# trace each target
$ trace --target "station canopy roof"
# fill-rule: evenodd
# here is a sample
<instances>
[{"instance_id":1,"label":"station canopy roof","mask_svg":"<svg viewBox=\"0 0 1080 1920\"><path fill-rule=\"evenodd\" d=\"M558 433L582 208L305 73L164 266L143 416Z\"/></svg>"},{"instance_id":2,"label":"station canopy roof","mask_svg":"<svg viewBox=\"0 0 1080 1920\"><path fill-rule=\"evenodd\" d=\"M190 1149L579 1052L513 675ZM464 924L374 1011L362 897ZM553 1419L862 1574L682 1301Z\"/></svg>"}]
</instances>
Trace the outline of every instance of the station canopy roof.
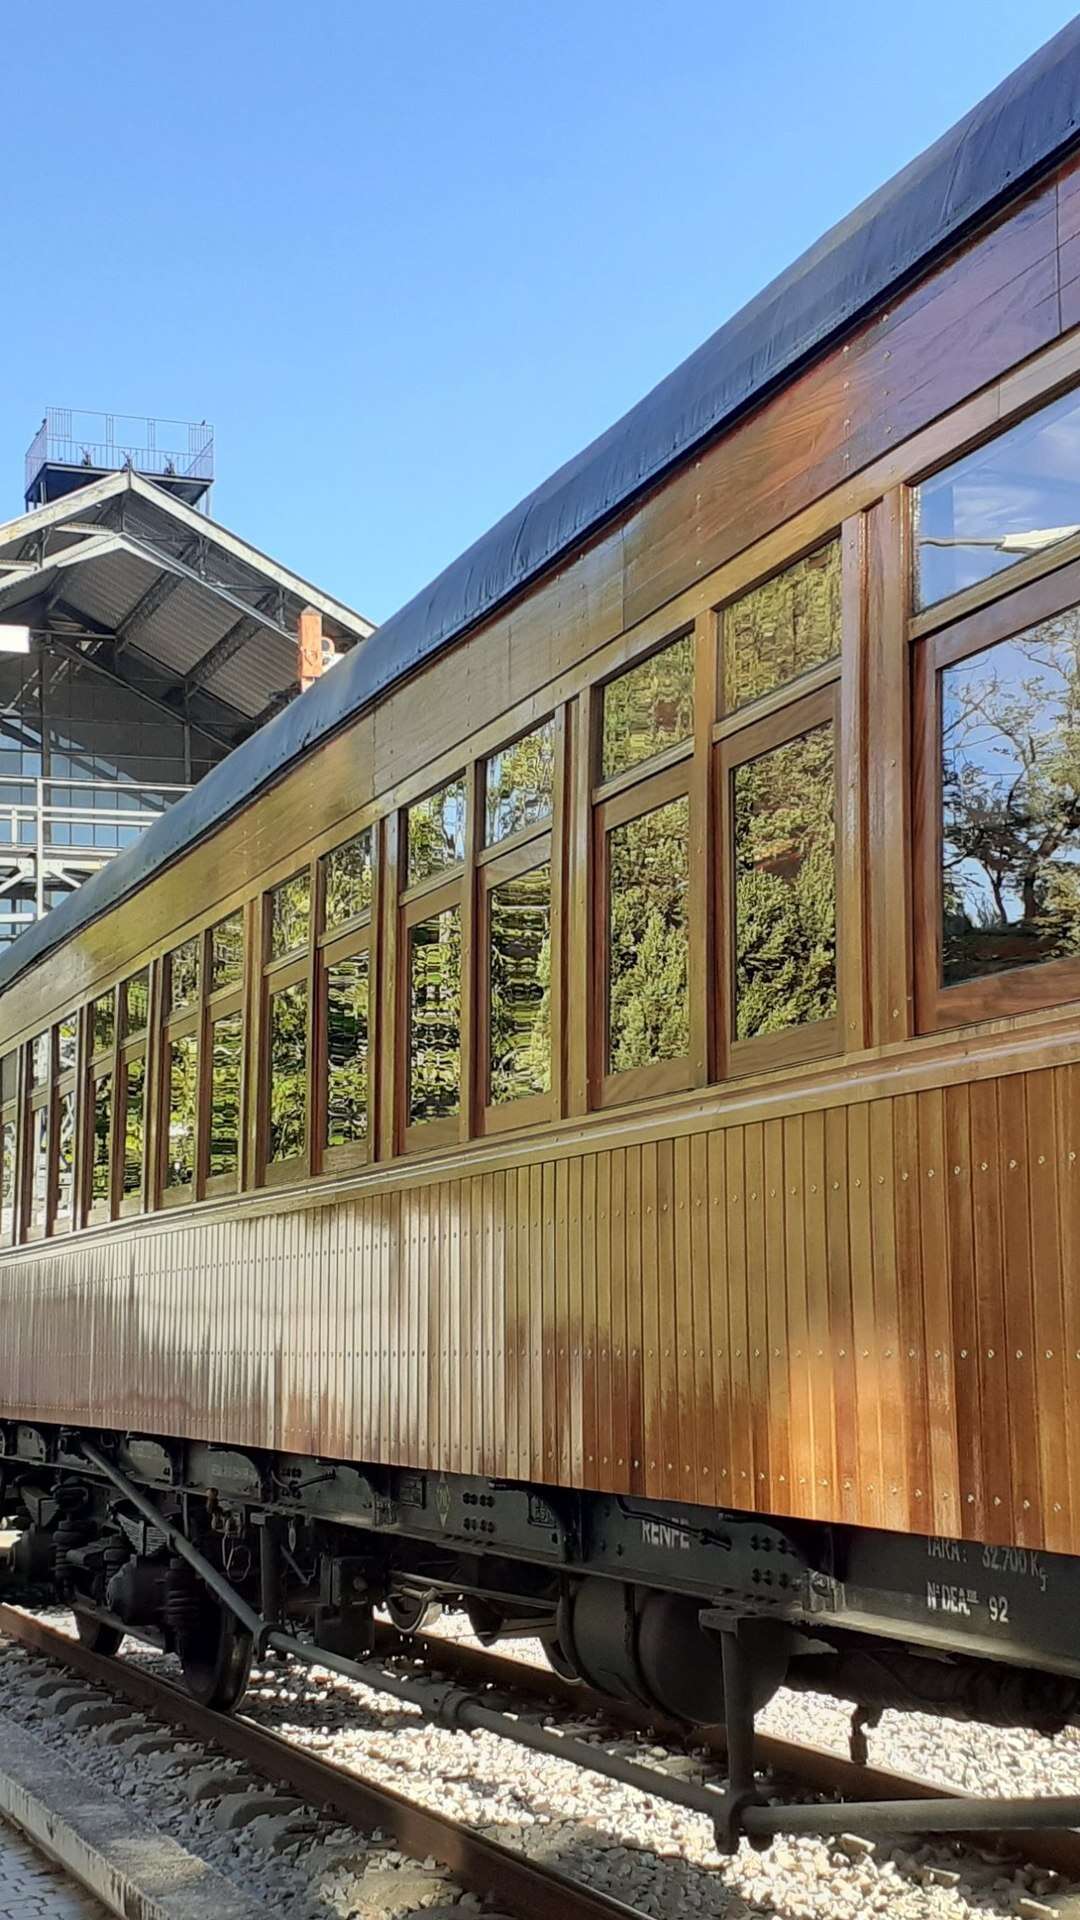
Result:
<instances>
[{"instance_id":1,"label":"station canopy roof","mask_svg":"<svg viewBox=\"0 0 1080 1920\"><path fill-rule=\"evenodd\" d=\"M124 469L0 525L0 626L29 627L32 638L86 658L118 680L145 690L149 662L159 697L227 747L233 747L290 701L299 690L296 628L299 612L308 606L320 612L324 634L340 654L372 634L374 624L282 567L195 509L133 471Z\"/></svg>"}]
</instances>

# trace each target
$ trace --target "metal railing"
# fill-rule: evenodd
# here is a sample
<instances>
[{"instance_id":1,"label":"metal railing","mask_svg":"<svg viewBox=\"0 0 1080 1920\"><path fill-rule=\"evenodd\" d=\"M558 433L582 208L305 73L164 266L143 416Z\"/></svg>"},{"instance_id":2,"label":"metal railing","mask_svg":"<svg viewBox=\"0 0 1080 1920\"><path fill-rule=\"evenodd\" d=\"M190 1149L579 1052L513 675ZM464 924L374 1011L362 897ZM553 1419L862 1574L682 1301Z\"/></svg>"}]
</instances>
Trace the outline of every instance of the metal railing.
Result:
<instances>
[{"instance_id":1,"label":"metal railing","mask_svg":"<svg viewBox=\"0 0 1080 1920\"><path fill-rule=\"evenodd\" d=\"M56 887L70 889L133 842L167 807L190 789L185 785L157 782L134 784L88 779L20 776L0 779L0 942L13 921L23 925L46 913L48 893Z\"/></svg>"},{"instance_id":2,"label":"metal railing","mask_svg":"<svg viewBox=\"0 0 1080 1920\"><path fill-rule=\"evenodd\" d=\"M25 488L29 491L43 466L50 463L101 470L119 470L129 466L139 472L165 478L194 479L212 483L214 460L214 429L209 423L126 416L49 407L26 456Z\"/></svg>"}]
</instances>

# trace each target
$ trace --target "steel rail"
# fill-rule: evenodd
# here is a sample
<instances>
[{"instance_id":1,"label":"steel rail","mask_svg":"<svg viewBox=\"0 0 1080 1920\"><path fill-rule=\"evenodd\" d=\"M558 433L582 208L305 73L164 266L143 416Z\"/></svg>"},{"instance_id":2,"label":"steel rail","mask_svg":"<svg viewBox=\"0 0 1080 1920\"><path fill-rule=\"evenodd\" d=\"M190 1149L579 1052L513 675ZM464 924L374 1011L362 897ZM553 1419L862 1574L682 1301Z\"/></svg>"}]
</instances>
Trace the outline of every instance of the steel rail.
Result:
<instances>
[{"instance_id":1,"label":"steel rail","mask_svg":"<svg viewBox=\"0 0 1080 1920\"><path fill-rule=\"evenodd\" d=\"M469 1890L505 1903L525 1920L642 1920L639 1911L612 1897L582 1885L562 1870L527 1858L398 1793L331 1764L258 1725L241 1714L226 1715L203 1706L169 1682L122 1659L98 1653L15 1608L0 1603L0 1633L121 1696L235 1758L272 1783L287 1786L301 1800L327 1808L359 1830L386 1830L413 1859L434 1858Z\"/></svg>"},{"instance_id":2,"label":"steel rail","mask_svg":"<svg viewBox=\"0 0 1080 1920\"><path fill-rule=\"evenodd\" d=\"M403 1656L440 1669L476 1687L484 1686L551 1703L579 1713L596 1713L622 1729L694 1744L723 1759L727 1750L722 1726L694 1727L611 1697L548 1669L432 1633L402 1634L391 1626L376 1626L375 1650L385 1657ZM757 1764L775 1775L792 1777L816 1792L843 1795L844 1832L855 1826L853 1803L968 1800L962 1790L854 1760L816 1744L800 1744L759 1731L754 1742ZM1080 1833L1069 1829L1030 1829L1010 1827L981 1831L978 1838L993 1847L1021 1854L1033 1864L1080 1879ZM927 1812L925 1831L943 1830L944 1813L931 1820ZM884 1825L880 1806L873 1815L873 1825L880 1833ZM795 1821L786 1821L781 1831L795 1831Z\"/></svg>"}]
</instances>

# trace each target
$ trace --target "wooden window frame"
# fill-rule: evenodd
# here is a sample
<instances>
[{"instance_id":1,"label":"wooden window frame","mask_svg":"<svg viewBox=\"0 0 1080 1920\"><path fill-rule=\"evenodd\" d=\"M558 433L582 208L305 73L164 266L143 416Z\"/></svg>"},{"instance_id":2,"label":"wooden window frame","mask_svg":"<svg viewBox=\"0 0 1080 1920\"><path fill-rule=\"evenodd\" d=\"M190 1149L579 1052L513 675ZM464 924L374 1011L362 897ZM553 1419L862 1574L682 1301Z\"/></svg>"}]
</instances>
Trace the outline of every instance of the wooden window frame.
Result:
<instances>
[{"instance_id":1,"label":"wooden window frame","mask_svg":"<svg viewBox=\"0 0 1080 1920\"><path fill-rule=\"evenodd\" d=\"M401 1038L399 1057L400 1138L402 1151L408 1153L459 1143L470 1129L465 1014L467 987L465 948L468 932L467 896L462 867L456 868L456 878L425 883L422 887L411 889L401 903L401 951L397 1031ZM454 909L458 910L462 945L461 984L459 994L459 1069L458 1112L441 1118L409 1122L411 1048L410 1044L411 928L443 912Z\"/></svg>"},{"instance_id":2,"label":"wooden window frame","mask_svg":"<svg viewBox=\"0 0 1080 1920\"><path fill-rule=\"evenodd\" d=\"M333 1173L363 1166L374 1158L374 1137L378 1110L375 1083L376 1038L379 1001L377 975L377 928L380 870L377 822L372 821L322 853L318 859L314 910L316 930L316 988L313 1025L313 1054L314 1074L311 1103L313 1143L312 1170ZM366 954L368 963L367 1117L366 1139L331 1148L326 1141L329 1098L328 1014L329 971L337 962ZM371 836L372 888L371 906L332 928L326 928L326 863L330 856L365 832Z\"/></svg>"},{"instance_id":3,"label":"wooden window frame","mask_svg":"<svg viewBox=\"0 0 1080 1920\"><path fill-rule=\"evenodd\" d=\"M285 1186L310 1176L313 1170L314 1102L312 1092L314 1053L314 1006L316 987L317 946L314 937L319 882L318 861L313 856L264 890L260 899L260 994L257 1152L255 1185L265 1187ZM269 1121L272 1063L271 999L277 992L301 983L306 989L305 1045L306 1049L304 1139L303 1151L282 1161L270 1160ZM307 870L310 902L306 943L275 959L271 959L273 895L279 888Z\"/></svg>"},{"instance_id":4,"label":"wooden window frame","mask_svg":"<svg viewBox=\"0 0 1080 1920\"><path fill-rule=\"evenodd\" d=\"M558 1063L561 1053L560 1014L558 982L561 942L556 900L556 865L553 850L557 843L550 821L504 842L493 844L479 869L478 970L479 1007L476 1032L477 1099L480 1127L483 1134L503 1133L555 1120L559 1110ZM496 1103L489 1099L491 979L490 905L492 893L503 883L535 871L546 864L549 868L549 915L551 958L550 1017L550 1090Z\"/></svg>"},{"instance_id":5,"label":"wooden window frame","mask_svg":"<svg viewBox=\"0 0 1080 1920\"><path fill-rule=\"evenodd\" d=\"M61 1237L76 1230L81 1223L80 1208L80 1117L78 1093L81 1055L83 1043L81 1014L75 1013L63 1017L54 1024L52 1039L53 1094L50 1121L50 1163L48 1203L48 1238ZM59 1123L61 1100L69 1095L74 1103L72 1146L73 1157L70 1213L64 1221L59 1219ZM66 1021L73 1022L75 1029L75 1057L70 1067L60 1070L60 1028Z\"/></svg>"},{"instance_id":6,"label":"wooden window frame","mask_svg":"<svg viewBox=\"0 0 1080 1920\"><path fill-rule=\"evenodd\" d=\"M44 1241L49 1235L53 1212L53 1168L55 1137L54 1090L56 1047L55 1026L51 1025L46 1029L41 1029L24 1044L24 1079L25 1091L23 1105L25 1149L23 1155L23 1168L19 1238L28 1243ZM39 1223L34 1220L35 1139L37 1128L37 1115L43 1111L46 1115L48 1150L43 1217ZM33 1048L44 1033L48 1038L48 1060L44 1081L39 1085L34 1085Z\"/></svg>"},{"instance_id":7,"label":"wooden window frame","mask_svg":"<svg viewBox=\"0 0 1080 1920\"><path fill-rule=\"evenodd\" d=\"M913 829L915 991L917 1031L928 1034L970 1024L1066 1005L1080 997L1080 958L1069 957L1033 963L947 986L942 983L942 810L940 749L940 673L944 668L1014 637L1080 603L1080 557L1048 571L919 638L913 648Z\"/></svg>"},{"instance_id":8,"label":"wooden window frame","mask_svg":"<svg viewBox=\"0 0 1080 1920\"><path fill-rule=\"evenodd\" d=\"M843 800L844 779L841 710L841 654L830 663L831 676L827 684L805 691L805 675L788 684L801 690L784 705L765 714L739 709L743 725L720 736L716 760L719 789L717 796L719 830L716 843L717 891L720 904L717 933L718 985L724 1036L727 1079L794 1066L843 1052L846 1008L843 955L845 934L843 898L844 849ZM732 792L735 773L740 766L762 757L823 725L831 725L833 744L834 856L836 1012L829 1018L743 1039L735 1038L736 1008L735 852Z\"/></svg>"},{"instance_id":9,"label":"wooden window frame","mask_svg":"<svg viewBox=\"0 0 1080 1920\"><path fill-rule=\"evenodd\" d=\"M118 1192L117 1117L118 1085L119 986L115 984L104 992L94 995L85 1010L86 1046L88 1056L84 1080L84 1110L81 1128L83 1170L80 1185L80 1225L89 1225L111 1220L115 1215ZM95 1203L93 1196L95 1090L97 1083L107 1072L112 1079L109 1143L109 1195L107 1201ZM113 1009L112 1043L107 1047L95 1050L94 1041L93 1012L96 1003L107 998L111 998Z\"/></svg>"},{"instance_id":10,"label":"wooden window frame","mask_svg":"<svg viewBox=\"0 0 1080 1920\"><path fill-rule=\"evenodd\" d=\"M675 760L668 751L638 765L633 785L618 775L594 792L593 800L594 872L594 950L603 962L595 968L591 1075L594 1106L605 1108L640 1099L660 1097L691 1088L697 1081L694 1066L693 946L703 930L695 924L693 862L698 797L694 779L694 737L690 737ZM609 842L611 832L680 798L688 802L687 979L688 1047L682 1057L612 1072L607 1067L610 969L608 936Z\"/></svg>"}]
</instances>

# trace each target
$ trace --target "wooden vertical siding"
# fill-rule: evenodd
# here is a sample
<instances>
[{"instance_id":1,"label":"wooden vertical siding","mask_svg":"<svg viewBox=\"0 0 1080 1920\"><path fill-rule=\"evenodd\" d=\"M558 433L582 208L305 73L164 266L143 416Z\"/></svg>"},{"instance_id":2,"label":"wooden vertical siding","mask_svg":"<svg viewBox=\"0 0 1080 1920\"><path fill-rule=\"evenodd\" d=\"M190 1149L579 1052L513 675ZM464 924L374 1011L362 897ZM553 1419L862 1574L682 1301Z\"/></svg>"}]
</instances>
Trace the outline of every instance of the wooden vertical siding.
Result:
<instances>
[{"instance_id":1,"label":"wooden vertical siding","mask_svg":"<svg viewBox=\"0 0 1080 1920\"><path fill-rule=\"evenodd\" d=\"M4 1277L5 1411L21 1418L72 1421L670 1498L1069 1551L1080 1551L1080 1463L1069 1398L1080 1393L1080 1063L586 1152L298 1210L169 1222L169 1231L138 1239L129 1231L8 1262Z\"/></svg>"}]
</instances>

